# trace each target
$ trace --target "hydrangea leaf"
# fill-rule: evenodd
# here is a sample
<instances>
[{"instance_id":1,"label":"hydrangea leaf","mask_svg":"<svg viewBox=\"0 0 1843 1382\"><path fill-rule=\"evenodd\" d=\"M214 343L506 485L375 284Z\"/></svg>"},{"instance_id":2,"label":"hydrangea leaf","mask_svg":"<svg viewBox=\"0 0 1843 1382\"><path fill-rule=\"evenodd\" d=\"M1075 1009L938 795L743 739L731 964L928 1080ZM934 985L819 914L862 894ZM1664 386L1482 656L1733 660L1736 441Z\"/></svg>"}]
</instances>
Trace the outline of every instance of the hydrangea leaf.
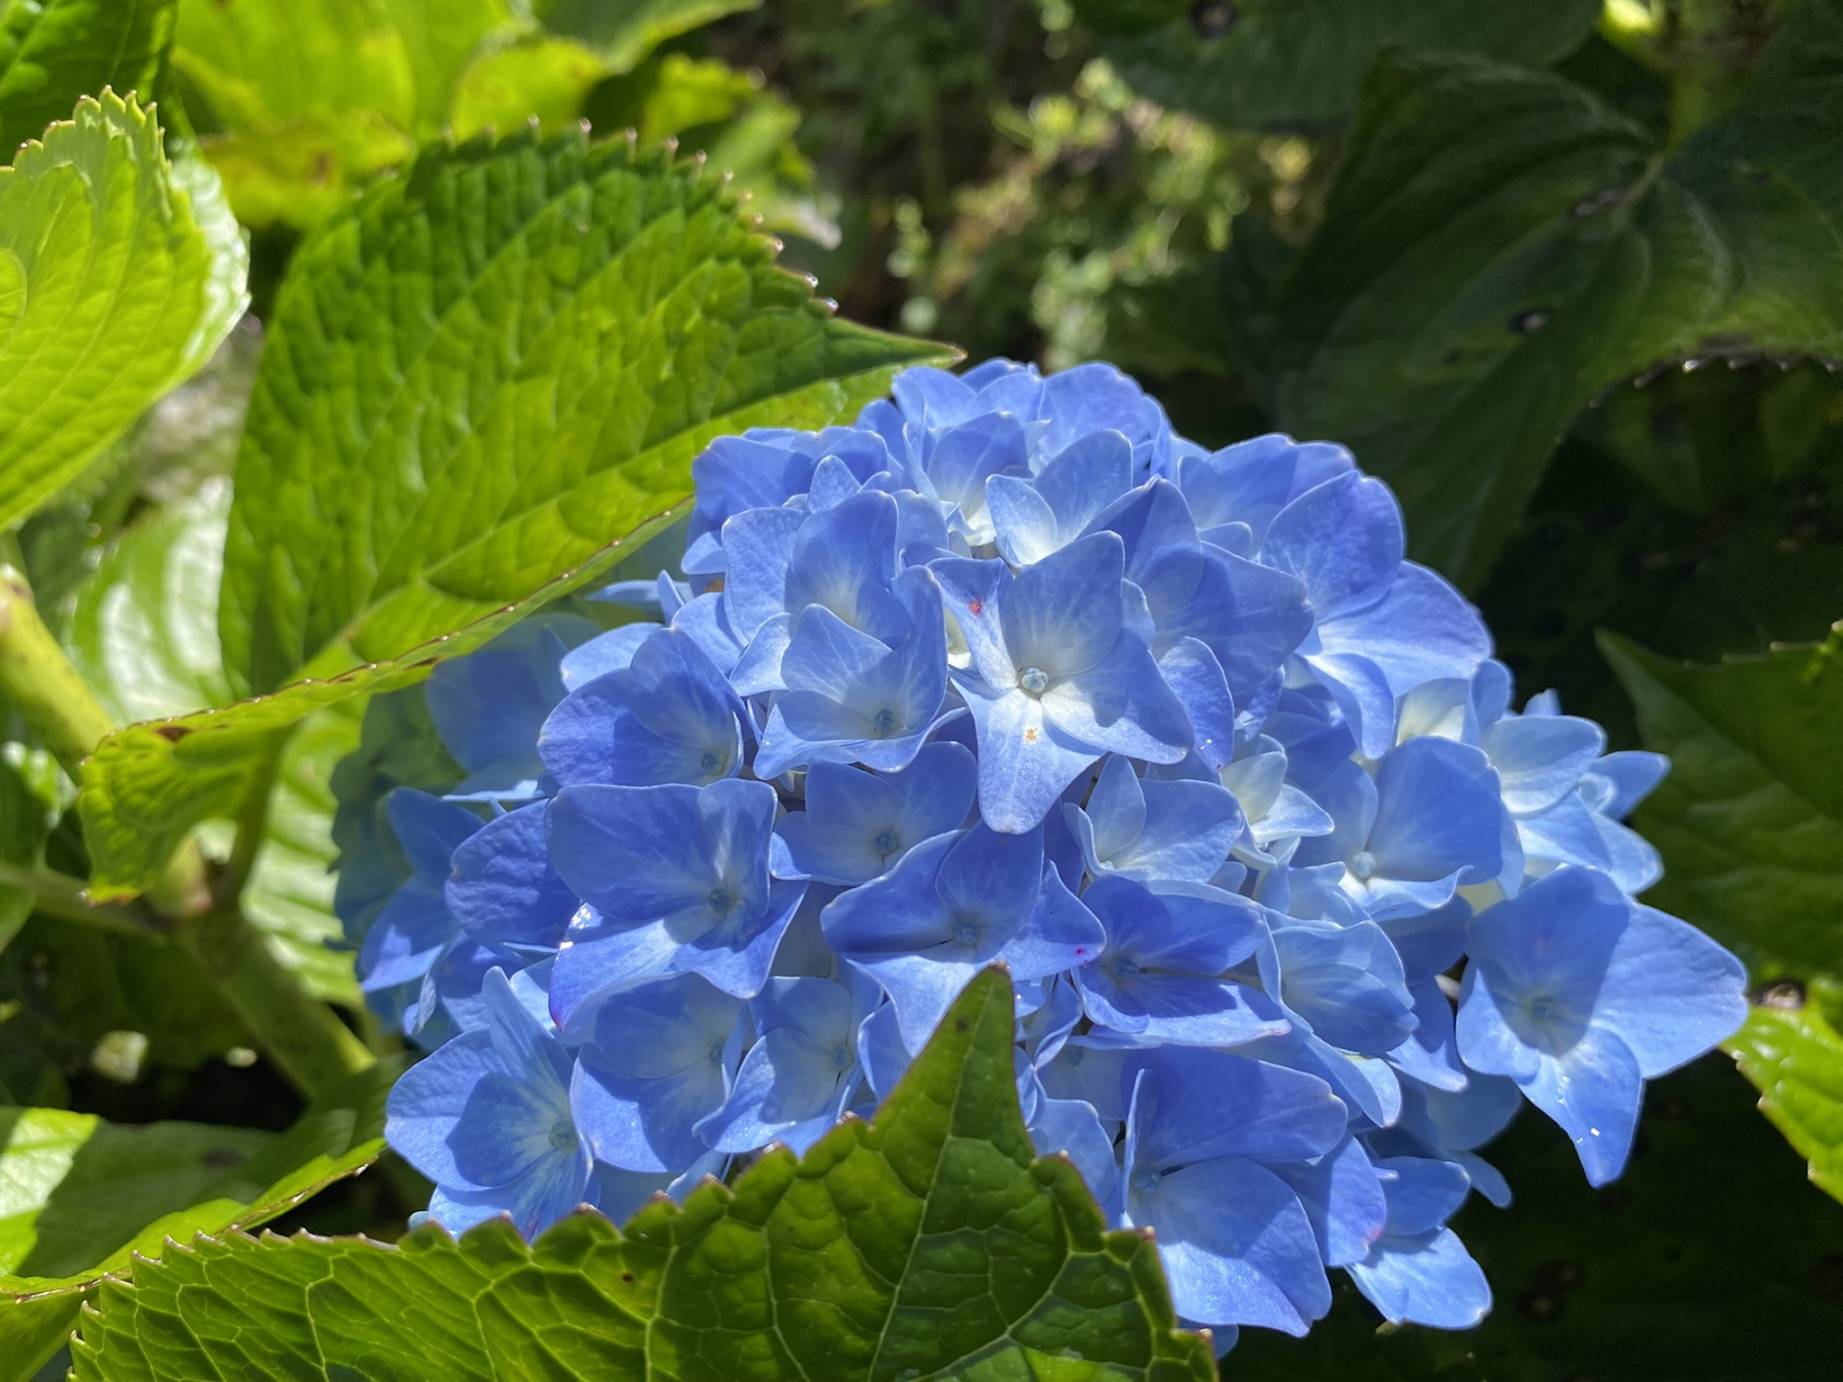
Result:
<instances>
[{"instance_id":1,"label":"hydrangea leaf","mask_svg":"<svg viewBox=\"0 0 1843 1382\"><path fill-rule=\"evenodd\" d=\"M1715 664L1685 664L1657 656L1620 637L1602 636L1602 646L1637 708L1644 746L1670 756L1673 769L1638 812L1634 826L1662 852L1666 876L1645 899L1709 932L1742 956L1756 982L1843 980L1843 625L1822 646L1780 646L1762 657L1734 658Z\"/></svg>"},{"instance_id":2,"label":"hydrangea leaf","mask_svg":"<svg viewBox=\"0 0 1843 1382\"><path fill-rule=\"evenodd\" d=\"M1700 666L1662 659L1622 639L1604 636L1603 646L1635 704L1646 745L1672 756L1673 771L1638 812L1636 824L1664 855L1665 878L1646 899L1707 929L1741 955L1768 999L1796 995L1793 1009L1757 1004L1746 1027L1727 1045L1761 1093L1761 1108L1811 1162L1813 1179L1843 1199L1843 1043L1806 993L1833 992L1843 983L1843 669L1843 624L1820 646L1778 646L1765 655Z\"/></svg>"},{"instance_id":3,"label":"hydrangea leaf","mask_svg":"<svg viewBox=\"0 0 1843 1382\"><path fill-rule=\"evenodd\" d=\"M23 148L10 169L0 170L0 529L14 525L72 481L156 399L204 364L246 305L247 248L210 172L196 163L169 164L152 114L108 92L79 101L74 117Z\"/></svg>"},{"instance_id":4,"label":"hydrangea leaf","mask_svg":"<svg viewBox=\"0 0 1843 1382\"><path fill-rule=\"evenodd\" d=\"M252 402L230 521L219 617L228 667L264 687L309 674L269 696L118 732L90 758L80 799L97 898L126 897L144 886L192 825L237 811L273 741L315 710L422 679L439 658L468 652L525 613L594 577L689 499L691 461L710 438L760 424L819 427L879 396L902 365L945 358L941 347L861 329L835 319L803 281L774 267L772 244L740 222L717 180L654 155L574 137L435 149L301 250L279 299Z\"/></svg>"},{"instance_id":5,"label":"hydrangea leaf","mask_svg":"<svg viewBox=\"0 0 1843 1382\"><path fill-rule=\"evenodd\" d=\"M230 501L229 486L213 483L188 500L154 510L123 533L78 595L68 638L74 659L115 719L122 724L193 712L231 699L218 644L216 613L222 548ZM340 931L332 915L332 767L357 744L360 706L352 701L311 719L283 749L265 834L241 899L246 916L270 935L283 961L302 972L318 995L356 1005L359 996L348 955L327 948Z\"/></svg>"},{"instance_id":6,"label":"hydrangea leaf","mask_svg":"<svg viewBox=\"0 0 1843 1382\"><path fill-rule=\"evenodd\" d=\"M1843 1038L1813 1000L1789 1008L1762 1004L1752 1010L1747 1025L1726 1044L1743 1073L1760 1091L1759 1107L1796 1150L1808 1158L1812 1182L1843 1201Z\"/></svg>"},{"instance_id":7,"label":"hydrangea leaf","mask_svg":"<svg viewBox=\"0 0 1843 1382\"><path fill-rule=\"evenodd\" d=\"M1817 153L1843 136L1843 4L1809 0L1792 11L1732 110L1667 152L1650 132L1562 78L1465 58L1385 57L1368 81L1321 230L1272 291L1264 353L1276 416L1292 432L1338 437L1399 493L1417 556L1463 582L1475 582L1489 566L1563 431L1599 390L1654 366L1718 355L1843 356L1843 172Z\"/></svg>"},{"instance_id":8,"label":"hydrangea leaf","mask_svg":"<svg viewBox=\"0 0 1843 1382\"><path fill-rule=\"evenodd\" d=\"M681 1208L656 1200L620 1231L598 1214L572 1216L529 1246L498 1221L455 1239L425 1228L393 1248L361 1239L207 1240L136 1271L133 1284L105 1288L73 1351L78 1378L117 1381L231 1373L264 1377L302 1349L326 1368L376 1377L440 1374L462 1380L545 1372L625 1378L1055 1378L1214 1378L1207 1341L1176 1329L1151 1242L1136 1233L1106 1231L1074 1168L1060 1157L1033 1161L1012 1078L1013 997L1004 975L990 971L967 988L926 1050L872 1123L847 1122L798 1160L782 1147L769 1152L728 1188L707 1182Z\"/></svg>"},{"instance_id":9,"label":"hydrangea leaf","mask_svg":"<svg viewBox=\"0 0 1843 1382\"><path fill-rule=\"evenodd\" d=\"M455 84L473 55L488 39L523 32L522 7L509 0L252 0L228 6L215 0L181 0L172 67L185 84L189 109L201 126L201 149L223 176L232 206L247 223L315 224L340 207L362 179L409 158L420 143L441 133Z\"/></svg>"},{"instance_id":10,"label":"hydrangea leaf","mask_svg":"<svg viewBox=\"0 0 1843 1382\"><path fill-rule=\"evenodd\" d=\"M158 1258L170 1237L183 1242L200 1233L220 1233L265 1223L329 1184L369 1165L381 1151L385 1096L400 1067L391 1062L351 1078L314 1103L286 1133L178 1122L126 1125L63 1109L0 1109L0 1300L23 1295L78 1293L135 1265L134 1256Z\"/></svg>"},{"instance_id":11,"label":"hydrangea leaf","mask_svg":"<svg viewBox=\"0 0 1843 1382\"><path fill-rule=\"evenodd\" d=\"M1245 0L1215 4L1181 0L1072 0L1076 16L1097 36L1110 62L1136 92L1159 103L1236 125L1334 121L1348 114L1365 73L1378 52L1391 47L1470 53L1538 67L1562 57L1588 35L1601 8L1597 0L1567 0L1540 7L1478 5L1471 0L1373 0L1356 6L1345 0Z\"/></svg>"},{"instance_id":12,"label":"hydrangea leaf","mask_svg":"<svg viewBox=\"0 0 1843 1382\"><path fill-rule=\"evenodd\" d=\"M605 5L598 0L539 0L537 10L544 23L555 32L584 40L596 47L612 73L630 72L662 44L733 13L759 8L761 0L634 0L618 6Z\"/></svg>"},{"instance_id":13,"label":"hydrangea leaf","mask_svg":"<svg viewBox=\"0 0 1843 1382\"><path fill-rule=\"evenodd\" d=\"M5 0L0 6L0 147L13 148L25 140L38 137L52 122L66 118L80 96L111 88L149 98L174 26L175 0Z\"/></svg>"}]
</instances>

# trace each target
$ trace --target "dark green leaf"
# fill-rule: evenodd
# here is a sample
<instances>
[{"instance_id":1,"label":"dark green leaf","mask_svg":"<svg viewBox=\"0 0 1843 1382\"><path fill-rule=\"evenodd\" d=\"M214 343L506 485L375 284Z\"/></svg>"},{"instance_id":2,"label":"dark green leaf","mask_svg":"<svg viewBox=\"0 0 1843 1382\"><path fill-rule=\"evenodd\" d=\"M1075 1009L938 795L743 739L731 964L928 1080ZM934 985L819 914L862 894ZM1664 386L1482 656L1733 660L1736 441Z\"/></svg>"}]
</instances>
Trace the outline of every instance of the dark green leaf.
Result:
<instances>
[{"instance_id":1,"label":"dark green leaf","mask_svg":"<svg viewBox=\"0 0 1843 1382\"><path fill-rule=\"evenodd\" d=\"M457 1243L435 1229L416 1232L393 1249L363 1240L208 1241L136 1272L134 1285L106 1288L74 1351L78 1378L280 1377L311 1356L323 1371L375 1378L548 1376L629 1378L874 1378L1209 1379L1215 1375L1207 1343L1177 1331L1151 1242L1134 1232L1109 1232L1067 1159L1034 1160L1014 1094L1012 993L1004 975L990 971L972 984L874 1121L836 1128L799 1161L784 1149L770 1150L730 1188L707 1182L681 1208L655 1201L621 1231L599 1215L579 1214L527 1246L503 1221L480 1226Z\"/></svg>"},{"instance_id":2,"label":"dark green leaf","mask_svg":"<svg viewBox=\"0 0 1843 1382\"><path fill-rule=\"evenodd\" d=\"M329 1184L369 1165L382 1150L383 1100L400 1069L386 1065L365 1071L316 1102L285 1134L187 1123L111 1124L91 1115L52 1109L0 1109L0 1294L82 1292L102 1278L130 1268L134 1255L159 1258L169 1237L184 1243L199 1233L222 1233L265 1223Z\"/></svg>"},{"instance_id":3,"label":"dark green leaf","mask_svg":"<svg viewBox=\"0 0 1843 1382\"><path fill-rule=\"evenodd\" d=\"M1073 0L1077 16L1101 41L1102 49L1131 87L1147 98L1230 124L1324 123L1348 115L1363 77L1377 54L1387 48L1433 49L1484 56L1542 67L1571 51L1590 31L1601 7L1597 0L1559 0L1542 6L1480 5L1471 0L1171 0Z\"/></svg>"},{"instance_id":4,"label":"dark green leaf","mask_svg":"<svg viewBox=\"0 0 1843 1382\"><path fill-rule=\"evenodd\" d=\"M1791 16L1733 111L1667 154L1646 131L1563 79L1466 59L1385 59L1368 84L1323 227L1296 262L1271 317L1275 409L1288 429L1339 438L1398 489L1415 553L1463 582L1485 572L1564 429L1600 389L1654 365L1718 355L1843 355L1843 164L1815 155L1843 137L1843 7L1834 0L1806 0Z\"/></svg>"},{"instance_id":5,"label":"dark green leaf","mask_svg":"<svg viewBox=\"0 0 1843 1382\"><path fill-rule=\"evenodd\" d=\"M1695 923L1738 952L1757 981L1843 979L1843 633L1841 628L1824 647L1781 647L1762 657L1735 658L1713 665L1678 664L1609 635L1602 646L1636 705L1645 745L1672 758L1673 770L1638 813L1635 826L1660 849L1666 876L1646 900Z\"/></svg>"},{"instance_id":6,"label":"dark green leaf","mask_svg":"<svg viewBox=\"0 0 1843 1382\"><path fill-rule=\"evenodd\" d=\"M13 148L24 140L39 137L52 122L66 118L80 97L112 88L150 101L163 54L173 32L175 0L4 0L0 5L0 147Z\"/></svg>"},{"instance_id":7,"label":"dark green leaf","mask_svg":"<svg viewBox=\"0 0 1843 1382\"><path fill-rule=\"evenodd\" d=\"M1639 812L1636 824L1664 855L1665 878L1646 899L1705 928L1741 954L1770 1002L1843 987L1843 624L1822 647L1778 647L1766 655L1703 666L1670 662L1611 635L1602 642L1637 710L1646 745L1673 758L1672 773ZM1730 1047L1762 1093L1761 1107L1811 1161L1813 1178L1843 1198L1843 1043L1813 1002L1796 1011L1760 1005Z\"/></svg>"},{"instance_id":8,"label":"dark green leaf","mask_svg":"<svg viewBox=\"0 0 1843 1382\"><path fill-rule=\"evenodd\" d=\"M73 119L47 130L42 143L29 143L0 175L0 529L13 526L71 482L157 398L203 365L240 315L246 302L247 249L209 171L194 163L168 164L153 116L107 92L98 100L83 98Z\"/></svg>"}]
</instances>

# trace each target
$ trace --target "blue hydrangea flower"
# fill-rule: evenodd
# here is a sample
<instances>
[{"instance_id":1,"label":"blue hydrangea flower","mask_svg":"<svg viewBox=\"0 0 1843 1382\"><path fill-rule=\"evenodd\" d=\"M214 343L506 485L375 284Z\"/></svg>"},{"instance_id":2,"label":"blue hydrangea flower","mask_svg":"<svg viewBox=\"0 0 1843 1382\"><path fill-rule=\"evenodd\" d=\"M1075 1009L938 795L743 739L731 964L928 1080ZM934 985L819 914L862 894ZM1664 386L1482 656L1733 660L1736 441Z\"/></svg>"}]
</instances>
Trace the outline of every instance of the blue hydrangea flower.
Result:
<instances>
[{"instance_id":1,"label":"blue hydrangea flower","mask_svg":"<svg viewBox=\"0 0 1843 1382\"><path fill-rule=\"evenodd\" d=\"M588 607L638 618L605 630L572 616L534 620L436 671L417 712L398 696L374 701L362 756L340 771L341 908L370 1002L432 1051L394 1091L388 1138L438 1185L429 1212L454 1230L503 1212L530 1235L586 1200L617 1218L782 1143L803 1150L889 1097L962 987L986 964L1004 963L1015 985L1018 1108L1039 1151L1067 1153L1112 1223L1153 1229L1179 1313L1230 1343L1242 1326L1302 1333L1327 1310L1338 1270L1390 1321L1462 1329L1490 1308L1488 1283L1450 1223L1470 1193L1509 1207L1513 1189L1488 1159L1491 1142L1529 1102L1562 1126L1596 1185L1624 1167L1647 1081L1712 1047L1743 1017L1742 966L1695 929L1636 900L1661 871L1657 853L1623 822L1668 767L1658 756L1619 750L1545 691L1521 703L1476 611L1439 576L1409 561L1396 500L1341 446L1268 435L1211 452L1181 437L1134 381L1102 363L1053 374L994 360L960 373L912 369L848 425L717 438L692 467L698 495L666 571L624 570ZM416 752L418 715L432 724L447 752Z\"/></svg>"}]
</instances>

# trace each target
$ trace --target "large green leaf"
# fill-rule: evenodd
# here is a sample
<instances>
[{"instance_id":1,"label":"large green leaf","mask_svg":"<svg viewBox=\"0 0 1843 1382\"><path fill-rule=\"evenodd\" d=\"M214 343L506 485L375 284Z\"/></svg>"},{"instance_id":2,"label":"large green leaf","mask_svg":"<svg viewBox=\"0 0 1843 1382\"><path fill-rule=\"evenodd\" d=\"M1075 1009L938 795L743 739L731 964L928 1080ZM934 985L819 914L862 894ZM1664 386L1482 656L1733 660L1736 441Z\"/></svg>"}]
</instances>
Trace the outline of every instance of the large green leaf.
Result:
<instances>
[{"instance_id":1,"label":"large green leaf","mask_svg":"<svg viewBox=\"0 0 1843 1382\"><path fill-rule=\"evenodd\" d=\"M305 1358L321 1372L384 1379L423 1377L792 1378L1171 1379L1215 1376L1207 1342L1177 1331L1151 1241L1132 1231L1109 1232L1066 1158L1033 1159L1014 1091L1012 991L1000 972L976 979L874 1121L837 1127L797 1162L784 1147L769 1151L730 1188L707 1182L681 1208L656 1200L620 1231L600 1215L579 1214L528 1246L500 1221L453 1240L433 1229L416 1232L394 1249L363 1240L208 1241L136 1272L133 1285L107 1288L74 1350L78 1378L294 1377Z\"/></svg>"},{"instance_id":2,"label":"large green leaf","mask_svg":"<svg viewBox=\"0 0 1843 1382\"><path fill-rule=\"evenodd\" d=\"M154 118L135 104L105 92L99 100L83 98L71 120L48 129L42 143L27 144L10 169L0 170L0 529L14 525L71 481L165 391L202 366L244 309L248 250L221 199L215 179L197 164L169 165Z\"/></svg>"},{"instance_id":3,"label":"large green leaf","mask_svg":"<svg viewBox=\"0 0 1843 1382\"><path fill-rule=\"evenodd\" d=\"M1647 899L1706 928L1745 958L1766 999L1730 1044L1744 1072L1762 1090L1761 1107L1811 1161L1813 1178L1843 1199L1843 1043L1820 1008L1820 996L1843 992L1843 627L1841 623L1821 647L1778 647L1765 655L1706 665L1676 663L1609 635L1602 642L1636 708L1646 745L1673 757L1672 773L1639 811L1636 824L1662 851L1666 876Z\"/></svg>"},{"instance_id":4,"label":"large green leaf","mask_svg":"<svg viewBox=\"0 0 1843 1382\"><path fill-rule=\"evenodd\" d=\"M188 108L201 125L201 147L221 173L238 216L255 225L277 220L312 225L345 203L355 182L407 159L420 143L441 133L456 82L476 50L490 38L524 31L516 0L237 0L182 0L172 62L188 96Z\"/></svg>"},{"instance_id":5,"label":"large green leaf","mask_svg":"<svg viewBox=\"0 0 1843 1382\"><path fill-rule=\"evenodd\" d=\"M1823 647L1779 647L1768 654L1698 666L1658 657L1621 638L1605 637L1602 646L1635 704L1645 745L1672 758L1672 771L1638 812L1635 825L1662 853L1666 874L1646 900L1684 917L1736 950L1757 981L1843 979L1843 625Z\"/></svg>"},{"instance_id":6,"label":"large green leaf","mask_svg":"<svg viewBox=\"0 0 1843 1382\"><path fill-rule=\"evenodd\" d=\"M261 1224L374 1160L382 1148L383 1104L400 1067L388 1065L365 1071L316 1101L286 1133L188 1123L112 1124L88 1114L52 1109L0 1109L0 1293L19 1295L80 1291L131 1266L134 1256L159 1257L169 1236L183 1242L200 1233L217 1233Z\"/></svg>"},{"instance_id":7,"label":"large green leaf","mask_svg":"<svg viewBox=\"0 0 1843 1382\"><path fill-rule=\"evenodd\" d=\"M0 147L13 148L26 139L38 137L52 122L66 118L79 97L111 88L148 99L173 29L175 0L0 0Z\"/></svg>"},{"instance_id":8,"label":"large green leaf","mask_svg":"<svg viewBox=\"0 0 1843 1382\"><path fill-rule=\"evenodd\" d=\"M1569 52L1590 32L1601 8L1599 0L1556 0L1544 5L1480 5L1474 0L1236 0L1232 3L1185 0L1072 0L1077 17L1100 39L1102 49L1130 86L1152 100L1230 124L1316 123L1348 115L1361 82L1378 52L1393 47L1474 54L1531 66L1544 66Z\"/></svg>"},{"instance_id":9,"label":"large green leaf","mask_svg":"<svg viewBox=\"0 0 1843 1382\"><path fill-rule=\"evenodd\" d=\"M1732 111L1667 153L1647 131L1564 79L1462 58L1384 58L1367 85L1323 224L1268 304L1271 338L1262 344L1276 414L1288 430L1337 437L1398 490L1414 552L1459 579L1473 582L1487 569L1563 430L1600 389L1652 366L1717 355L1843 355L1843 162L1822 155L1843 140L1843 3L1806 0L1796 6Z\"/></svg>"},{"instance_id":10,"label":"large green leaf","mask_svg":"<svg viewBox=\"0 0 1843 1382\"><path fill-rule=\"evenodd\" d=\"M301 672L338 672L460 627L530 593L690 495L689 462L711 438L756 424L823 425L883 390L895 367L942 354L941 348L865 330L833 318L802 280L775 268L772 244L741 223L718 181L657 155L571 137L435 150L300 252L278 302L248 419L228 542L221 625L230 670L260 690Z\"/></svg>"},{"instance_id":11,"label":"large green leaf","mask_svg":"<svg viewBox=\"0 0 1843 1382\"><path fill-rule=\"evenodd\" d=\"M381 186L299 252L277 305L249 414L226 550L219 622L232 675L262 689L308 674L268 697L117 733L89 760L80 801L100 899L143 888L185 832L202 819L236 813L276 739L314 710L422 679L439 658L466 652L532 608L591 579L690 497L690 462L711 438L755 425L819 427L864 405L906 363L947 358L943 348L862 329L834 318L803 281L774 266L772 243L743 225L717 180L665 157L572 137L432 149L402 178Z\"/></svg>"}]
</instances>

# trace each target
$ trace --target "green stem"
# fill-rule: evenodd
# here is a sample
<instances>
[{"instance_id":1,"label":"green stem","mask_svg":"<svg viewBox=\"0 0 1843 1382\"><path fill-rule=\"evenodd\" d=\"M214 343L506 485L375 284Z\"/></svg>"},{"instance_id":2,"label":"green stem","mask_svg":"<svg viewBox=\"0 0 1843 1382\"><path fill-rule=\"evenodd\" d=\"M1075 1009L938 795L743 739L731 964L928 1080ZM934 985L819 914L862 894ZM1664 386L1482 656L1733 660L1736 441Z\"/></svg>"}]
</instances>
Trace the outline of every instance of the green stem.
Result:
<instances>
[{"instance_id":1,"label":"green stem","mask_svg":"<svg viewBox=\"0 0 1843 1382\"><path fill-rule=\"evenodd\" d=\"M81 880L47 868L21 868L0 862L0 886L27 891L33 895L33 910L66 920L146 940L163 940L167 929L162 917L131 905L93 904L88 901Z\"/></svg>"},{"instance_id":2,"label":"green stem","mask_svg":"<svg viewBox=\"0 0 1843 1382\"><path fill-rule=\"evenodd\" d=\"M145 899L159 916L173 921L172 938L196 955L280 1070L310 1095L373 1063L373 1056L330 1007L307 992L296 974L276 959L265 938L237 909L235 895L253 862L267 803L252 810L236 850L241 873L233 866L231 896L215 904L205 861L194 839L183 843ZM25 578L13 567L0 564L0 697L17 705L24 718L75 781L81 783L86 758L114 728L109 716L40 617ZM133 909L89 907L76 880L34 870L28 879L40 910L69 920L101 925L123 922Z\"/></svg>"},{"instance_id":3,"label":"green stem","mask_svg":"<svg viewBox=\"0 0 1843 1382\"><path fill-rule=\"evenodd\" d=\"M81 780L81 762L115 726L40 617L30 589L22 575L11 567L0 566L0 697L10 700L75 782Z\"/></svg>"},{"instance_id":4,"label":"green stem","mask_svg":"<svg viewBox=\"0 0 1843 1382\"><path fill-rule=\"evenodd\" d=\"M175 937L195 955L261 1043L267 1055L288 1078L311 1096L374 1063L374 1056L329 1006L310 995L302 986L298 975L281 963L270 948L266 937L232 906L218 906L192 919Z\"/></svg>"}]
</instances>

